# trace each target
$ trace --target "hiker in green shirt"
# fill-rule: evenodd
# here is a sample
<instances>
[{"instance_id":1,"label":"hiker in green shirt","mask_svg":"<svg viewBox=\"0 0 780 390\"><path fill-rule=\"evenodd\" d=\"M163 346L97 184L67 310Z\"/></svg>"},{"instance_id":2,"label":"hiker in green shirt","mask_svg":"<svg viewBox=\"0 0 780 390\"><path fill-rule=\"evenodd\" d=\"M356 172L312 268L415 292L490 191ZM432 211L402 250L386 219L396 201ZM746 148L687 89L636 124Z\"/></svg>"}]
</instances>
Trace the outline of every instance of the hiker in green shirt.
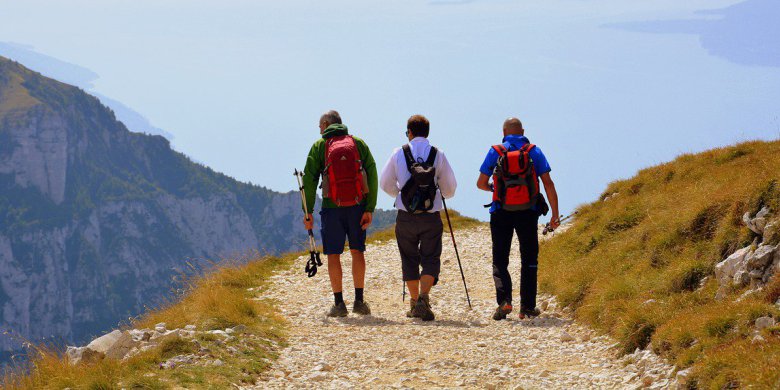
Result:
<instances>
[{"instance_id":1,"label":"hiker in green shirt","mask_svg":"<svg viewBox=\"0 0 780 390\"><path fill-rule=\"evenodd\" d=\"M304 171L303 182L306 196L307 210L313 210L317 187L321 174L323 179L322 186L321 235L323 243L323 252L328 257L328 271L335 302L327 315L331 317L345 317L348 313L342 292L342 269L340 260L347 238L352 258L352 267L355 295L352 312L363 315L370 314L370 309L363 297L366 264L364 255L366 238L366 231L372 222L372 215L377 202L378 181L375 161L364 141L348 134L348 128L344 125L338 112L331 110L321 116L319 126L322 137L314 143L308 155ZM304 218L304 224L307 229L313 229L313 220L310 214Z\"/></svg>"}]
</instances>

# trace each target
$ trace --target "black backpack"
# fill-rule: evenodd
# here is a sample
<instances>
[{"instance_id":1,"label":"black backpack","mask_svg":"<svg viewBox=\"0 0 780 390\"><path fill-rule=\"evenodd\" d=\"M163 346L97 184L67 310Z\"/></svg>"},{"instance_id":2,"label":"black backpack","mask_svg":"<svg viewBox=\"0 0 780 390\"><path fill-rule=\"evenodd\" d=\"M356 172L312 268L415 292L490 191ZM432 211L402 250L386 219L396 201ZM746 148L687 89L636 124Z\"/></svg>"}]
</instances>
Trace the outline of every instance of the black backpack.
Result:
<instances>
[{"instance_id":1,"label":"black backpack","mask_svg":"<svg viewBox=\"0 0 780 390\"><path fill-rule=\"evenodd\" d=\"M436 172L434 166L437 150L434 146L431 148L427 161L417 160L414 159L409 144L402 147L406 162L407 167L412 177L405 184L401 190L401 199L404 206L409 213L420 213L429 211L433 208L437 190L435 182Z\"/></svg>"}]
</instances>

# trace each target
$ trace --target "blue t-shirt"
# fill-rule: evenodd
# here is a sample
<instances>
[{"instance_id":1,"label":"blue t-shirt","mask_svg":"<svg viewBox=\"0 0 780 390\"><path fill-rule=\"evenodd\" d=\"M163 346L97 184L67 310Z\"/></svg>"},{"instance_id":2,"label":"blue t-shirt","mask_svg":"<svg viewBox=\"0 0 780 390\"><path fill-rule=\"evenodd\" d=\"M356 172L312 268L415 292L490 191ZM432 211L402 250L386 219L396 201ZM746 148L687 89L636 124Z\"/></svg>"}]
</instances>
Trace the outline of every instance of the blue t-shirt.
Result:
<instances>
[{"instance_id":1,"label":"blue t-shirt","mask_svg":"<svg viewBox=\"0 0 780 390\"><path fill-rule=\"evenodd\" d=\"M546 158L540 148L536 146L528 153L533 162L537 175L540 176L551 171L551 168ZM509 135L503 138L503 146L509 151L518 150L530 142L525 136L517 135ZM499 154L491 147L479 171L488 176L492 176L498 160ZM490 208L490 213L494 212L500 208L500 202L493 202Z\"/></svg>"}]
</instances>

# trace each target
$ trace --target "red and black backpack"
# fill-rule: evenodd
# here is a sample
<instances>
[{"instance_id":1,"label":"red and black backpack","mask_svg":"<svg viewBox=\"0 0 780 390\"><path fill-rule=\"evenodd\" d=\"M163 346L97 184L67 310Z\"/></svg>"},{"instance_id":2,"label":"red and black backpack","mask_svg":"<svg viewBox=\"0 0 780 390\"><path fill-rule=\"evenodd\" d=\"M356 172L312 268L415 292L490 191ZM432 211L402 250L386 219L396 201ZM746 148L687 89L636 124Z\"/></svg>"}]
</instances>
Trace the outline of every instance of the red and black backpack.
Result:
<instances>
[{"instance_id":1,"label":"red and black backpack","mask_svg":"<svg viewBox=\"0 0 780 390\"><path fill-rule=\"evenodd\" d=\"M539 191L538 177L529 152L536 146L529 143L514 151L509 151L502 145L494 145L493 149L499 154L493 177L494 188L493 197L493 202L500 202L502 209L510 211L528 210L536 204Z\"/></svg>"},{"instance_id":2,"label":"red and black backpack","mask_svg":"<svg viewBox=\"0 0 780 390\"><path fill-rule=\"evenodd\" d=\"M325 164L323 170L323 180L322 184L323 198L327 198L334 202L338 207L347 207L359 204L368 192L367 180L360 155L353 137L349 135L341 135L326 139L325 156Z\"/></svg>"}]
</instances>

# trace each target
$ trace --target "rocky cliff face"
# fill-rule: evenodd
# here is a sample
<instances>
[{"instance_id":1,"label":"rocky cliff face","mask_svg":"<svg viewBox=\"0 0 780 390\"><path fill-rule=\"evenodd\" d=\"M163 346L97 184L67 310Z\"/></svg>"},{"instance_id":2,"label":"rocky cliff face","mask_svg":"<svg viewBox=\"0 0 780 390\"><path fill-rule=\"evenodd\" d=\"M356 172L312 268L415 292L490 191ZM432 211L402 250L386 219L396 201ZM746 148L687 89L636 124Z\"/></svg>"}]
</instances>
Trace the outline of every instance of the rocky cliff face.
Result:
<instances>
[{"instance_id":1,"label":"rocky cliff face","mask_svg":"<svg viewBox=\"0 0 780 390\"><path fill-rule=\"evenodd\" d=\"M174 278L189 271L189 264L197 265L227 257L239 258L251 251L275 253L302 248L304 233L299 223L300 201L298 193L277 193L261 187L241 183L198 164L171 149L166 138L129 132L100 102L77 88L50 80L0 56L0 309L3 318L0 327L32 341L50 338L78 344L157 304L176 286ZM20 344L12 338L0 338L0 351L16 350Z\"/></svg>"}]
</instances>

